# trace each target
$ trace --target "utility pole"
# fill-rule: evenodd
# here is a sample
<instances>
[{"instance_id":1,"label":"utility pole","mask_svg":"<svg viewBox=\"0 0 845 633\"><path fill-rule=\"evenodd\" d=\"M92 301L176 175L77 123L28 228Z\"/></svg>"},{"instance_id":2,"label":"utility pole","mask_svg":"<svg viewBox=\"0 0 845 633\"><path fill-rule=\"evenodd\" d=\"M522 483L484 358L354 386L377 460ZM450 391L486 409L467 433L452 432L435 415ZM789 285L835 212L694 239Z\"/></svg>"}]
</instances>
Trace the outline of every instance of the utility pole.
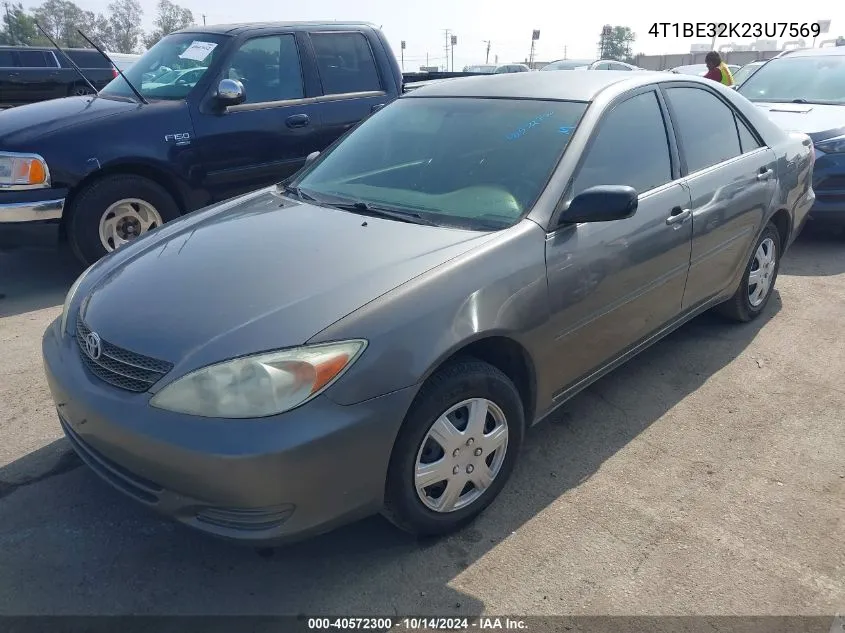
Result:
<instances>
[{"instance_id":1,"label":"utility pole","mask_svg":"<svg viewBox=\"0 0 845 633\"><path fill-rule=\"evenodd\" d=\"M457 36L453 35L451 37L451 72L454 72L454 49L457 43Z\"/></svg>"},{"instance_id":2,"label":"utility pole","mask_svg":"<svg viewBox=\"0 0 845 633\"><path fill-rule=\"evenodd\" d=\"M532 38L528 66L533 69L534 60L535 56L535 45L537 40L538 42L540 35L540 30L533 30L532 34Z\"/></svg>"},{"instance_id":3,"label":"utility pole","mask_svg":"<svg viewBox=\"0 0 845 633\"><path fill-rule=\"evenodd\" d=\"M486 43L486 49L485 64L489 64L489 58L491 47L491 41L485 39L484 43Z\"/></svg>"},{"instance_id":4,"label":"utility pole","mask_svg":"<svg viewBox=\"0 0 845 633\"><path fill-rule=\"evenodd\" d=\"M450 41L451 29L444 29L445 37L445 56L446 54L445 70L448 71L449 63Z\"/></svg>"},{"instance_id":5,"label":"utility pole","mask_svg":"<svg viewBox=\"0 0 845 633\"><path fill-rule=\"evenodd\" d=\"M206 14L202 14L203 22L204 27L206 24Z\"/></svg>"},{"instance_id":6,"label":"utility pole","mask_svg":"<svg viewBox=\"0 0 845 633\"><path fill-rule=\"evenodd\" d=\"M406 41L402 39L401 44L401 67L403 73L404 71L404 53L406 46Z\"/></svg>"}]
</instances>

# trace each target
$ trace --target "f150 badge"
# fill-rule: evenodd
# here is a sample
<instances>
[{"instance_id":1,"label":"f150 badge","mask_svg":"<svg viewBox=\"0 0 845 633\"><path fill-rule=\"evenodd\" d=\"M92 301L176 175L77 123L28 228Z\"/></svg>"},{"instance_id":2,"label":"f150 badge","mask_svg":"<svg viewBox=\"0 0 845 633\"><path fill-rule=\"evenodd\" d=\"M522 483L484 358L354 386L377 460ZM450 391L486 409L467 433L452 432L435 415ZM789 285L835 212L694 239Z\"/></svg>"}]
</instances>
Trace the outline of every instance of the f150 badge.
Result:
<instances>
[{"instance_id":1,"label":"f150 badge","mask_svg":"<svg viewBox=\"0 0 845 633\"><path fill-rule=\"evenodd\" d=\"M169 134L164 137L165 142L173 142L177 145L185 145L190 144L191 140L190 133L186 132L182 133Z\"/></svg>"}]
</instances>

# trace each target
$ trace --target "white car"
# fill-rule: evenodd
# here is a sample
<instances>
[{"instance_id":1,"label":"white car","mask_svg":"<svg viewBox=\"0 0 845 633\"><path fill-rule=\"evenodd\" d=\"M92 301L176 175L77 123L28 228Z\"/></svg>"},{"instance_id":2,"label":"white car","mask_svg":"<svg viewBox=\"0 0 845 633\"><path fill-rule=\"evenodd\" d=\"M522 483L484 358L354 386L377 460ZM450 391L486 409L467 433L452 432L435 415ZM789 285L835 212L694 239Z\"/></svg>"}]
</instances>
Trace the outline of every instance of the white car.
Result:
<instances>
[{"instance_id":1,"label":"white car","mask_svg":"<svg viewBox=\"0 0 845 633\"><path fill-rule=\"evenodd\" d=\"M144 88L157 88L165 86L178 84L181 85L191 85L196 83L201 77L207 68L204 67L190 69L174 70L163 74L157 77L154 82L144 82Z\"/></svg>"}]
</instances>

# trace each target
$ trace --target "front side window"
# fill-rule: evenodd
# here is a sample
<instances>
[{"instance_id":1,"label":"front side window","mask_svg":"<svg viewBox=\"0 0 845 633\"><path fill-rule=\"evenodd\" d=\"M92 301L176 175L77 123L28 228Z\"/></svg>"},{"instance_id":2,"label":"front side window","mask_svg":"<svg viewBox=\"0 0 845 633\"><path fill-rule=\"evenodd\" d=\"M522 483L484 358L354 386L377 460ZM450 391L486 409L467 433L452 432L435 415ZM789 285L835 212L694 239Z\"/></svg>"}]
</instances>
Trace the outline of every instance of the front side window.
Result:
<instances>
[{"instance_id":1,"label":"front side window","mask_svg":"<svg viewBox=\"0 0 845 633\"><path fill-rule=\"evenodd\" d=\"M666 89L667 98L672 108L673 121L686 159L688 171L692 173L741 155L741 151L733 110L713 93L703 89L682 87Z\"/></svg>"},{"instance_id":2,"label":"front side window","mask_svg":"<svg viewBox=\"0 0 845 633\"><path fill-rule=\"evenodd\" d=\"M601 122L575 179L572 190L573 196L593 186L606 185L623 185L632 187L640 194L671 181L672 177L670 154L665 124L656 95L651 91L628 99L615 107Z\"/></svg>"},{"instance_id":3,"label":"front side window","mask_svg":"<svg viewBox=\"0 0 845 633\"><path fill-rule=\"evenodd\" d=\"M841 105L845 104L845 56L818 56L789 56L771 60L745 80L737 91L750 100L780 103L785 102L797 102Z\"/></svg>"},{"instance_id":4,"label":"front side window","mask_svg":"<svg viewBox=\"0 0 845 633\"><path fill-rule=\"evenodd\" d=\"M415 213L439 224L489 230L507 227L515 223L529 210L545 187L587 105L581 102L468 98L403 98L377 112L290 184L320 202L364 203Z\"/></svg>"},{"instance_id":5,"label":"front side window","mask_svg":"<svg viewBox=\"0 0 845 633\"><path fill-rule=\"evenodd\" d=\"M360 33L339 33L325 32L311 34L317 60L318 70L325 95L331 95L383 90L381 84L373 55L366 37Z\"/></svg>"},{"instance_id":6,"label":"front side window","mask_svg":"<svg viewBox=\"0 0 845 633\"><path fill-rule=\"evenodd\" d=\"M124 71L127 77L145 98L152 101L159 100L184 100L195 86L224 51L225 45L231 40L228 36L206 33L174 33L163 38ZM134 93L120 75L99 92L100 96L110 96L134 99ZM198 70L187 79L183 79L180 71Z\"/></svg>"},{"instance_id":7,"label":"front side window","mask_svg":"<svg viewBox=\"0 0 845 633\"><path fill-rule=\"evenodd\" d=\"M251 39L241 45L224 72L224 76L241 81L245 87L246 103L262 103L304 98L304 89L298 52L294 35L286 34Z\"/></svg>"}]
</instances>

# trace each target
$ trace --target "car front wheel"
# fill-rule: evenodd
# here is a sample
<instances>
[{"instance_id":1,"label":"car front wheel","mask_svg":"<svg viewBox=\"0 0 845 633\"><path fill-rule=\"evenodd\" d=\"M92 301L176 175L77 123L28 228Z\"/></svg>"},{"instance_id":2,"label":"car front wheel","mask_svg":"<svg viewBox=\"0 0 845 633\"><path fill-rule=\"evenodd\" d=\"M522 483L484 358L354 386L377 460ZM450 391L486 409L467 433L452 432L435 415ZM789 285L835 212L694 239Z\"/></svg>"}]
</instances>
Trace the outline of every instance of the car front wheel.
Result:
<instances>
[{"instance_id":1,"label":"car front wheel","mask_svg":"<svg viewBox=\"0 0 845 633\"><path fill-rule=\"evenodd\" d=\"M400 528L417 535L438 535L458 529L472 520L490 504L503 488L513 469L524 434L524 412L519 393L511 380L497 368L478 360L467 358L453 362L437 372L422 387L409 412L397 438L391 458L385 496L385 516Z\"/></svg>"}]
</instances>

